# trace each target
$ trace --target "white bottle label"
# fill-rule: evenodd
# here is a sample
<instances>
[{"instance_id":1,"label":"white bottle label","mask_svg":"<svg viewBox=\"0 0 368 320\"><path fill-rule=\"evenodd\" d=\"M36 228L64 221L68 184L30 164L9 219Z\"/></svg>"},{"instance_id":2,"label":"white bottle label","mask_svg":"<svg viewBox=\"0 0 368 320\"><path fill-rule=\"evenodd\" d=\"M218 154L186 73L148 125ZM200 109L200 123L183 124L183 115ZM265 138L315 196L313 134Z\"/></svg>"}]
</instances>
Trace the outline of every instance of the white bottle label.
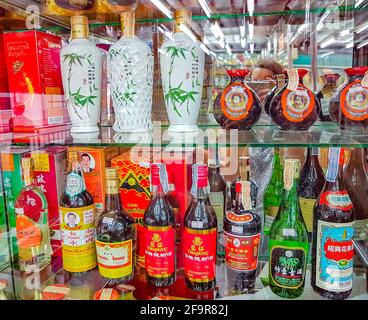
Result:
<instances>
[{"instance_id":1,"label":"white bottle label","mask_svg":"<svg viewBox=\"0 0 368 320\"><path fill-rule=\"evenodd\" d=\"M216 213L217 220L218 226L218 232L222 232L223 230L224 210L224 196L223 192L211 192L209 195L210 202L212 206Z\"/></svg>"}]
</instances>

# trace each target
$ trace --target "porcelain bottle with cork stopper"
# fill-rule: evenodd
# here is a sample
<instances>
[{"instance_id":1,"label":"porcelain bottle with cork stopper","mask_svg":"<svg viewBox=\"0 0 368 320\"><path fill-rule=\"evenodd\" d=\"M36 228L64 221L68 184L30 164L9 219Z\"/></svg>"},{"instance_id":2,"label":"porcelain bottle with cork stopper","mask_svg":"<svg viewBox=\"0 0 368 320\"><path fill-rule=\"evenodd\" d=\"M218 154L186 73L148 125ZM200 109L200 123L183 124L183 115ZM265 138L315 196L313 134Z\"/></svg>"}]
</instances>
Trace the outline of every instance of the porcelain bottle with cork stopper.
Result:
<instances>
[{"instance_id":1,"label":"porcelain bottle with cork stopper","mask_svg":"<svg viewBox=\"0 0 368 320\"><path fill-rule=\"evenodd\" d=\"M153 66L154 62L151 48L143 41L135 36L135 13L132 11L123 11L120 16L122 32L122 36L119 41L110 47L108 57L108 70L110 82L111 93L115 115L115 122L113 126L114 130L118 132L146 132L152 130L152 118L151 114L152 110L153 76Z\"/></svg>"},{"instance_id":2,"label":"porcelain bottle with cork stopper","mask_svg":"<svg viewBox=\"0 0 368 320\"><path fill-rule=\"evenodd\" d=\"M102 69L102 54L99 48L89 40L89 29L88 18L85 16L71 16L71 42L61 50L61 64L64 93L67 101L68 111L72 124L71 135L88 134L88 137L97 137L99 133L99 129L98 125L100 121L101 105Z\"/></svg>"},{"instance_id":3,"label":"porcelain bottle with cork stopper","mask_svg":"<svg viewBox=\"0 0 368 320\"><path fill-rule=\"evenodd\" d=\"M204 53L195 37L190 37L186 34L194 34L190 29L192 13L186 9L179 9L174 12L175 19L173 39L167 39L160 48L160 63L164 97L167 112L170 124L169 132L189 132L198 131L197 121L201 104L204 72Z\"/></svg>"}]
</instances>

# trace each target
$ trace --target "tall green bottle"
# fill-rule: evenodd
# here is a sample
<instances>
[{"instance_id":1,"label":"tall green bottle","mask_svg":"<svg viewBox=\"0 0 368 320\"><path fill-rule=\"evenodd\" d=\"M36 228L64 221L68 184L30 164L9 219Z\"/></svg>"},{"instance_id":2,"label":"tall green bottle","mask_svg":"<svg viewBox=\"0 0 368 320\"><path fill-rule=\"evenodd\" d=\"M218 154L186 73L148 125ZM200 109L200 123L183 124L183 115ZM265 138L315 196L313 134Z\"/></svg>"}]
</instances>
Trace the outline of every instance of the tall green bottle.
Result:
<instances>
[{"instance_id":1,"label":"tall green bottle","mask_svg":"<svg viewBox=\"0 0 368 320\"><path fill-rule=\"evenodd\" d=\"M273 166L272 176L264 194L264 215L265 219L264 224L264 233L268 234L271 226L277 214L281 201L283 193L283 168L280 159L279 148L275 147L274 151Z\"/></svg>"},{"instance_id":2,"label":"tall green bottle","mask_svg":"<svg viewBox=\"0 0 368 320\"><path fill-rule=\"evenodd\" d=\"M305 282L306 266L308 250L308 235L306 226L302 216L301 210L298 197L298 186L300 167L300 161L296 159L285 159L284 182L284 192L279 210L269 232L269 282L271 290L277 295L284 298L294 298L298 297L303 293Z\"/></svg>"}]
</instances>

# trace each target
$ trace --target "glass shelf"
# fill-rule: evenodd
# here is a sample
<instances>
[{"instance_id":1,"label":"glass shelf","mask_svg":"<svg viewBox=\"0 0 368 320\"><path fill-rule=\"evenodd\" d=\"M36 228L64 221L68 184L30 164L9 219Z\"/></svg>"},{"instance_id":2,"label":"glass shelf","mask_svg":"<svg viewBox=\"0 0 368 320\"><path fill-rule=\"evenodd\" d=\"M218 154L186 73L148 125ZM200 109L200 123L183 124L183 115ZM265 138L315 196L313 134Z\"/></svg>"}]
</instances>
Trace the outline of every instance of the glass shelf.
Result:
<instances>
[{"instance_id":1,"label":"glass shelf","mask_svg":"<svg viewBox=\"0 0 368 320\"><path fill-rule=\"evenodd\" d=\"M114 145L130 147L138 146L143 147L205 147L209 146L230 147L319 147L368 147L368 134L358 134L348 131L340 130L336 124L327 122L315 124L309 131L281 131L275 125L265 124L255 125L250 131L226 130L215 124L199 125L199 132L175 133L169 133L169 125L155 125L153 131L145 133L115 133L112 127L102 127L98 136L92 136L88 134L71 134L68 126L53 127L43 133L9 133L1 135L0 142L3 146L19 146L42 147L55 145L62 146L103 146Z\"/></svg>"}]
</instances>

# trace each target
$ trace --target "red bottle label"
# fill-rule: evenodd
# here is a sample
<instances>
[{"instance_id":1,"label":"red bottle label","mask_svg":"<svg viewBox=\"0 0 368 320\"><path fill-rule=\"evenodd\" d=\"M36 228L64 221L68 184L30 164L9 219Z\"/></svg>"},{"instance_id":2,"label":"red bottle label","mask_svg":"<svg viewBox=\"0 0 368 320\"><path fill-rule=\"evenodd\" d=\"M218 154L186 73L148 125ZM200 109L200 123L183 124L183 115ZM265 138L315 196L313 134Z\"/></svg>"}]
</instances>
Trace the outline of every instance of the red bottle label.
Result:
<instances>
[{"instance_id":1,"label":"red bottle label","mask_svg":"<svg viewBox=\"0 0 368 320\"><path fill-rule=\"evenodd\" d=\"M159 278L163 278L171 276L175 271L175 229L171 226L166 227L145 227L145 260L146 270L149 276Z\"/></svg>"},{"instance_id":2,"label":"red bottle label","mask_svg":"<svg viewBox=\"0 0 368 320\"><path fill-rule=\"evenodd\" d=\"M236 223L241 224L249 222L253 220L253 216L249 213L245 213L240 215L236 215L234 212L230 211L226 213L226 218L230 221Z\"/></svg>"},{"instance_id":3,"label":"red bottle label","mask_svg":"<svg viewBox=\"0 0 368 320\"><path fill-rule=\"evenodd\" d=\"M333 261L338 262L341 264L341 261L348 261L354 258L354 247L353 242L352 240L346 241L335 241L332 239L328 238L325 243L324 245L324 249L326 258Z\"/></svg>"},{"instance_id":4,"label":"red bottle label","mask_svg":"<svg viewBox=\"0 0 368 320\"><path fill-rule=\"evenodd\" d=\"M360 121L364 120L368 118L368 89L362 86L361 80L357 79L351 83L346 86L341 92L340 99L340 103L341 109L344 115L349 119L353 121Z\"/></svg>"},{"instance_id":5,"label":"red bottle label","mask_svg":"<svg viewBox=\"0 0 368 320\"><path fill-rule=\"evenodd\" d=\"M203 230L195 230L186 227L184 228L183 237L184 263L184 269L185 275L190 281L197 282L207 282L215 280L216 256L217 229Z\"/></svg>"},{"instance_id":6,"label":"red bottle label","mask_svg":"<svg viewBox=\"0 0 368 320\"><path fill-rule=\"evenodd\" d=\"M320 199L319 201L320 205L325 205L331 208L338 209L344 211L348 211L352 209L353 205L349 196L348 192L344 190L345 191L328 191L321 194Z\"/></svg>"},{"instance_id":7,"label":"red bottle label","mask_svg":"<svg viewBox=\"0 0 368 320\"><path fill-rule=\"evenodd\" d=\"M292 122L301 122L310 115L313 110L315 106L315 100L314 96L311 91L307 89L303 84L299 84L296 91L292 91L288 89L283 92L281 99L282 112L285 118Z\"/></svg>"},{"instance_id":8,"label":"red bottle label","mask_svg":"<svg viewBox=\"0 0 368 320\"><path fill-rule=\"evenodd\" d=\"M253 98L252 93L243 83L239 82L234 82L225 88L221 96L221 108L223 113L228 119L236 121L241 120L247 117L252 106L253 102Z\"/></svg>"},{"instance_id":9,"label":"red bottle label","mask_svg":"<svg viewBox=\"0 0 368 320\"><path fill-rule=\"evenodd\" d=\"M225 231L225 262L226 266L237 271L251 271L257 269L258 259L258 251L260 240L260 233L252 236L239 236L230 234Z\"/></svg>"}]
</instances>

